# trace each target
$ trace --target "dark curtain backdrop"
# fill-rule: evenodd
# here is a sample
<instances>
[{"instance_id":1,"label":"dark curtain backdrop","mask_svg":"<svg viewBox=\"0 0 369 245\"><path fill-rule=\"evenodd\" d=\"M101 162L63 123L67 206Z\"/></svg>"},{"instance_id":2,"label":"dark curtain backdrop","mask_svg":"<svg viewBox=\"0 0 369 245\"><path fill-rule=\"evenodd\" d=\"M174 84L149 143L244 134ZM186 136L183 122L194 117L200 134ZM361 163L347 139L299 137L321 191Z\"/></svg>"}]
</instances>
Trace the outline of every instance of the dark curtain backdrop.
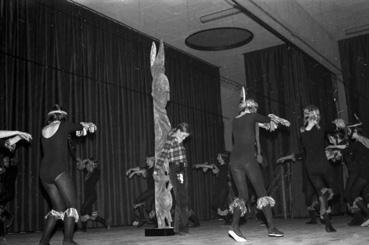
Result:
<instances>
[{"instance_id":1,"label":"dark curtain backdrop","mask_svg":"<svg viewBox=\"0 0 369 245\"><path fill-rule=\"evenodd\" d=\"M113 225L127 225L131 223L132 203L136 196L146 188L144 180L137 178L130 180L126 178L125 172L128 168L144 164L145 157L154 154L153 120L149 58L152 39L144 35L83 8L61 0L0 0L1 31L0 70L0 129L15 129L30 132L34 138L31 145L24 144L19 147L16 154L19 172L16 184L16 198L8 207L15 215L15 224L12 231L32 231L41 229L44 216L49 209L39 182L38 170L41 157L40 141L41 129L46 120L46 114L54 103L60 103L69 113L69 121L91 121L97 123L98 131L94 136L77 141L77 156L82 158L93 156L101 163L102 174L98 189L98 199L96 207L106 218L111 219ZM221 114L219 69L169 47L166 47L166 68L171 87L171 102L168 106L168 114L173 126L182 121L189 122L193 133L186 144L190 164L201 163L205 161L215 161L217 152L221 151L224 147L222 118ZM203 220L211 217L210 205L212 198L214 179L210 174L205 175L200 171L190 171L191 205ZM83 179L70 159L70 170L76 181L80 202L83 198Z\"/></svg>"},{"instance_id":2,"label":"dark curtain backdrop","mask_svg":"<svg viewBox=\"0 0 369 245\"><path fill-rule=\"evenodd\" d=\"M349 118L352 122L357 122L353 116L355 112L360 119L364 123L363 127L365 135L369 135L369 115L368 111L369 97L369 34L356 37L339 41L339 47L341 60L341 64L343 72L343 78L345 86L347 103L348 104Z\"/></svg>"},{"instance_id":3,"label":"dark curtain backdrop","mask_svg":"<svg viewBox=\"0 0 369 245\"><path fill-rule=\"evenodd\" d=\"M276 170L276 166L275 161L280 157L291 153L300 151L300 147L299 130L303 123L303 109L306 105L313 104L319 108L321 113L321 125L326 125L335 118L336 112L333 96L333 92L331 78L332 74L321 65L307 55L296 49L286 45L282 45L262 50L244 54L247 90L247 96L255 99L259 104L259 111L263 114L273 113L287 119L291 122L291 128L286 128L282 127L274 133L265 132L264 130L260 129L261 135L262 149L269 164L268 168L264 170L266 177L267 183L271 180ZM302 167L301 162L297 162L292 168L293 173L292 180L292 187L294 216L300 217L306 215L306 208L304 202L302 179ZM277 206L275 210L277 214L283 214L281 192L276 195L277 201Z\"/></svg>"}]
</instances>

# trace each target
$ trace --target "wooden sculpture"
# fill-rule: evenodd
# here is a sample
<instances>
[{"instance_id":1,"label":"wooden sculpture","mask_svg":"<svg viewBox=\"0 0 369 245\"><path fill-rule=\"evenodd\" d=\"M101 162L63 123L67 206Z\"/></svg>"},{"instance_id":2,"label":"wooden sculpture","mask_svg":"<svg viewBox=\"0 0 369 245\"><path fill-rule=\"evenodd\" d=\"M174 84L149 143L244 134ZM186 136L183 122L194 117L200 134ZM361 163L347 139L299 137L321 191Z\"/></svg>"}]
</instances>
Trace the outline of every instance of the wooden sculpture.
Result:
<instances>
[{"instance_id":1,"label":"wooden sculpture","mask_svg":"<svg viewBox=\"0 0 369 245\"><path fill-rule=\"evenodd\" d=\"M153 106L154 118L155 142L155 159L159 155L162 150L168 133L171 129L171 125L167 115L166 107L167 103L170 99L170 91L168 78L165 74L165 62L163 41L161 39L158 53L154 42L152 43L150 57L151 73L153 78L152 87ZM155 205L158 224L158 228L165 228L170 227L172 220L170 212L172 205L172 197L170 191L172 187L170 183L168 172L169 170L168 161L163 166L157 167L154 175L155 183Z\"/></svg>"}]
</instances>

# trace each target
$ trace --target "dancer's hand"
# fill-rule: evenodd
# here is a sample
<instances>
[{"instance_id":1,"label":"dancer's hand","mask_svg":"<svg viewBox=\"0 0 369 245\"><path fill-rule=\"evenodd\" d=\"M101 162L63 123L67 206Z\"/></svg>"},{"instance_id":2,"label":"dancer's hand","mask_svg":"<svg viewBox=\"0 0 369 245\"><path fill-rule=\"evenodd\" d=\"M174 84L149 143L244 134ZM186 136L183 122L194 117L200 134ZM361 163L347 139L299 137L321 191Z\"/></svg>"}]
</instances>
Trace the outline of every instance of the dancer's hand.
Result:
<instances>
[{"instance_id":1,"label":"dancer's hand","mask_svg":"<svg viewBox=\"0 0 369 245\"><path fill-rule=\"evenodd\" d=\"M91 133L95 133L97 130L97 126L93 123L91 122L89 125L88 131Z\"/></svg>"},{"instance_id":2,"label":"dancer's hand","mask_svg":"<svg viewBox=\"0 0 369 245\"><path fill-rule=\"evenodd\" d=\"M261 154L257 154L256 159L259 164L262 164L263 162L263 156Z\"/></svg>"},{"instance_id":3,"label":"dancer's hand","mask_svg":"<svg viewBox=\"0 0 369 245\"><path fill-rule=\"evenodd\" d=\"M84 128L87 131L91 133L95 133L93 132L97 131L97 127L94 123L90 122L80 122L80 123Z\"/></svg>"},{"instance_id":4,"label":"dancer's hand","mask_svg":"<svg viewBox=\"0 0 369 245\"><path fill-rule=\"evenodd\" d=\"M216 165L212 164L212 171L214 174L218 174L220 171L218 167Z\"/></svg>"},{"instance_id":5,"label":"dancer's hand","mask_svg":"<svg viewBox=\"0 0 369 245\"><path fill-rule=\"evenodd\" d=\"M32 138L31 134L25 132L17 131L17 136L18 136L23 139L29 142L30 140L31 142Z\"/></svg>"},{"instance_id":6,"label":"dancer's hand","mask_svg":"<svg viewBox=\"0 0 369 245\"><path fill-rule=\"evenodd\" d=\"M268 115L271 119L271 120L278 124L284 125L284 126L288 127L290 126L290 122L287 120L283 118L279 117L274 114L270 114Z\"/></svg>"},{"instance_id":7,"label":"dancer's hand","mask_svg":"<svg viewBox=\"0 0 369 245\"><path fill-rule=\"evenodd\" d=\"M139 171L139 167L134 167L136 168L130 168L130 169L126 171L126 177L127 175L130 179L131 178Z\"/></svg>"},{"instance_id":8,"label":"dancer's hand","mask_svg":"<svg viewBox=\"0 0 369 245\"><path fill-rule=\"evenodd\" d=\"M32 136L31 135L27 133L21 132L18 131L17 135L13 137L7 139L5 143L5 147L9 149L10 151L14 151L16 147L16 143L21 140L24 139L28 141L29 142L32 138Z\"/></svg>"},{"instance_id":9,"label":"dancer's hand","mask_svg":"<svg viewBox=\"0 0 369 245\"><path fill-rule=\"evenodd\" d=\"M296 161L295 154L291 154L286 156L285 156L278 159L277 160L276 162L278 163L282 163L288 160L295 161Z\"/></svg>"}]
</instances>

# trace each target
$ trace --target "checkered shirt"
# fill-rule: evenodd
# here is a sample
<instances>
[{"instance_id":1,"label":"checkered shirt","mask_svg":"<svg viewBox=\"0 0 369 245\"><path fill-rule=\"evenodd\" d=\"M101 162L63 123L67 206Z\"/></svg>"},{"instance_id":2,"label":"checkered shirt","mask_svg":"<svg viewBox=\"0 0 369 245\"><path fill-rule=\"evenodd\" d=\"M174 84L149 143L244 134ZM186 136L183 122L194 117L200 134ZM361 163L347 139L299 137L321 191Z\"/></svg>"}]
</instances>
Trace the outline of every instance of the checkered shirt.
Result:
<instances>
[{"instance_id":1,"label":"checkered shirt","mask_svg":"<svg viewBox=\"0 0 369 245\"><path fill-rule=\"evenodd\" d=\"M169 135L164 145L163 149L159 155L157 159L156 165L159 166L163 166L166 160L170 163L168 164L175 163L184 163L185 167L187 165L186 152L184 147L182 143L178 143L175 138L176 137L170 136Z\"/></svg>"}]
</instances>

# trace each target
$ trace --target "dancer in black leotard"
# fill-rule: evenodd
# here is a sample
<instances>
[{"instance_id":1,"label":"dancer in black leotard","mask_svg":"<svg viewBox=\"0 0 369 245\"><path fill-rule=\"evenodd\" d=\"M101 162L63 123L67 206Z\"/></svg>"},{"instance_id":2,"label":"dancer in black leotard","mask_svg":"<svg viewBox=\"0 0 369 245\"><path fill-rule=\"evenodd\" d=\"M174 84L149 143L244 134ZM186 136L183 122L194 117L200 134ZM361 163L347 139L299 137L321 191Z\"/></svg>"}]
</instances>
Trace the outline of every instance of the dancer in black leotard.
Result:
<instances>
[{"instance_id":1,"label":"dancer in black leotard","mask_svg":"<svg viewBox=\"0 0 369 245\"><path fill-rule=\"evenodd\" d=\"M63 244L77 244L73 240L75 222L78 222L79 216L76 208L77 204L76 191L71 176L67 173L68 151L68 138L70 134L74 133L78 136L82 136L87 135L87 132L95 133L96 127L93 123L87 123L81 122L80 124L72 123L66 121L67 113L61 109L59 105L55 105L52 111L48 112L48 124L42 130L41 142L43 151L43 156L40 167L40 177L42 184L51 200L52 210L45 216L46 222L39 245L48 245L53 231L58 218L64 221L64 235Z\"/></svg>"},{"instance_id":2,"label":"dancer in black leotard","mask_svg":"<svg viewBox=\"0 0 369 245\"><path fill-rule=\"evenodd\" d=\"M334 181L330 173L332 168L327 159L325 153L325 137L324 132L319 125L320 117L319 109L315 106L311 105L304 108L304 127L301 128L301 136L306 158L304 166L308 176L308 179L312 185L314 191L311 198L307 197L307 199L313 200L312 196L318 196L320 205L320 216L325 222L325 230L328 232L333 232L337 231L333 227L330 220L328 212L328 201L332 199L334 194L332 188L334 186Z\"/></svg>"},{"instance_id":3,"label":"dancer in black leotard","mask_svg":"<svg viewBox=\"0 0 369 245\"><path fill-rule=\"evenodd\" d=\"M267 221L268 233L269 236L278 237L285 235L274 226L271 209L274 206L275 202L273 198L267 195L262 174L255 155L255 128L257 124L259 124L271 130L276 129L277 124L277 120L271 120L271 118L275 119L279 118L274 115L270 117L263 116L257 113L258 104L253 100L243 100L240 105L241 112L233 121L233 133L234 143L231 155L230 165L232 177L239 194L230 207L231 211L233 211L233 217L232 226L228 233L231 237L237 241L242 242L246 241L246 239L241 232L239 228L239 223L240 217L244 215L247 211L245 204L249 198L246 177L247 176L255 191L258 197L257 204L257 208L263 210L265 216Z\"/></svg>"}]
</instances>

